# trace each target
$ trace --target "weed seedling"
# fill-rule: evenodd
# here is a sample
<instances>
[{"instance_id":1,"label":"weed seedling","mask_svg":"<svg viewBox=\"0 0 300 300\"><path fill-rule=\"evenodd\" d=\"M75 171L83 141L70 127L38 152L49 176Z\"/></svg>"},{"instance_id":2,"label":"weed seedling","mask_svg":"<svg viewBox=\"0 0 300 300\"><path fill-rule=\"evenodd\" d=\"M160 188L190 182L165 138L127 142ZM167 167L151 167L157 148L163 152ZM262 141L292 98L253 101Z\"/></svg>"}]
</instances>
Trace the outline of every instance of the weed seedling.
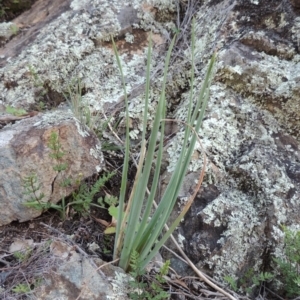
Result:
<instances>
[{"instance_id":1,"label":"weed seedling","mask_svg":"<svg viewBox=\"0 0 300 300\"><path fill-rule=\"evenodd\" d=\"M41 201L44 197L44 195L43 193L39 193L40 187L41 189L41 185L42 184L38 183L37 174L33 173L32 173L29 175L24 177L23 180L24 195L28 195L30 197L28 200L28 202L36 202L40 205L42 204Z\"/></svg>"},{"instance_id":2,"label":"weed seedling","mask_svg":"<svg viewBox=\"0 0 300 300\"><path fill-rule=\"evenodd\" d=\"M51 208L58 210L61 214L63 219L65 218L65 208L64 197L62 197L62 204L58 205L50 202L43 202L42 200L45 196L44 194L39 192L41 185L38 181L37 174L33 173L23 178L23 188L25 189L24 194L29 196L29 198L24 204L25 206L40 210L43 212ZM62 162L62 158L63 158L65 154L60 147L62 147L57 134L58 133L52 132L47 146L53 151L48 155L56 161L56 163L53 167L53 170L59 173L67 169L68 165ZM60 185L65 187L70 184L70 180L66 179L63 179Z\"/></svg>"},{"instance_id":3,"label":"weed seedling","mask_svg":"<svg viewBox=\"0 0 300 300\"><path fill-rule=\"evenodd\" d=\"M130 281L130 289L131 287L130 298L133 299L140 300L144 299L151 300L155 299L156 300L168 299L169 295L163 288L163 286L166 282L164 276L166 276L168 272L170 264L169 260L164 263L157 274L151 280L151 284L146 283L148 282L143 282L143 275L145 275L145 270L140 269L139 265L140 265L138 253L136 251L132 253L131 258L130 268L131 268L130 274L134 280Z\"/></svg>"},{"instance_id":4,"label":"weed seedling","mask_svg":"<svg viewBox=\"0 0 300 300\"><path fill-rule=\"evenodd\" d=\"M21 283L17 285L11 290L15 293L20 294L26 294L30 292L31 292L30 286L27 284L26 284Z\"/></svg>"},{"instance_id":5,"label":"weed seedling","mask_svg":"<svg viewBox=\"0 0 300 300\"><path fill-rule=\"evenodd\" d=\"M90 188L85 182L80 185L78 190L72 194L72 202L69 203L68 206L72 206L77 212L82 214L84 215L88 213L91 205L92 206L93 206L101 208L105 208L105 204L103 202L106 198L107 204L110 200L112 203L114 198L116 202L116 198L112 197L105 197L104 200L101 198L98 199L98 205L92 202L97 193L101 190L107 181L112 178L115 174L116 173L109 173L100 177Z\"/></svg>"},{"instance_id":6,"label":"weed seedling","mask_svg":"<svg viewBox=\"0 0 300 300\"><path fill-rule=\"evenodd\" d=\"M9 114L11 114L15 116L21 116L27 114L27 112L23 109L19 109L9 106L6 107L6 112Z\"/></svg>"},{"instance_id":7,"label":"weed seedling","mask_svg":"<svg viewBox=\"0 0 300 300\"><path fill-rule=\"evenodd\" d=\"M21 251L17 251L13 253L13 256L19 260L19 262L23 262L27 260L31 255L32 253L32 249L26 249L28 250Z\"/></svg>"},{"instance_id":8,"label":"weed seedling","mask_svg":"<svg viewBox=\"0 0 300 300\"><path fill-rule=\"evenodd\" d=\"M288 297L296 296L300 296L300 231L293 231L283 226L283 230L285 234L285 254L286 258L284 259L274 258L274 261L277 263L278 269L282 276L282 280Z\"/></svg>"}]
</instances>

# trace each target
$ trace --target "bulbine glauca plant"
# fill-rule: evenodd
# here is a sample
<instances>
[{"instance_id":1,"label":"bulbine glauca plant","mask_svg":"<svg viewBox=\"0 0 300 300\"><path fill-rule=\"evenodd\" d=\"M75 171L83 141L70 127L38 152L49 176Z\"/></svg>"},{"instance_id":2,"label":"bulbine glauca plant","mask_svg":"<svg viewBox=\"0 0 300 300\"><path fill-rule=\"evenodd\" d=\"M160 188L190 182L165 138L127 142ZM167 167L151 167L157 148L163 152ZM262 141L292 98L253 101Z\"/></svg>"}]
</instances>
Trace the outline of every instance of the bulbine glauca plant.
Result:
<instances>
[{"instance_id":1,"label":"bulbine glauca plant","mask_svg":"<svg viewBox=\"0 0 300 300\"><path fill-rule=\"evenodd\" d=\"M203 119L209 96L209 90L212 78L213 68L216 58L215 54L211 57L203 84L195 103L194 102L194 71L195 25L193 21L192 30L192 38L191 73L188 115L185 124L185 133L180 156L169 183L154 213L152 213L152 206L156 195L162 161L164 135L166 118L166 97L165 93L168 68L172 51L176 37L174 37L167 53L164 68L161 92L149 140L146 142L146 132L150 85L150 68L152 45L150 36L147 59L145 99L145 103L143 120L142 141L139 160L134 184L125 211L125 201L129 154L129 117L127 95L121 63L114 41L113 46L120 71L125 98L126 116L126 131L125 154L122 177L114 250L114 259L119 259L119 266L128 272L131 262L131 253L137 253L139 260L139 269L143 270L150 261L156 254L173 232L189 208L196 194L195 193L178 217L170 227L168 231L164 233L163 228L172 211L189 165L199 130ZM152 180L150 176L153 161L155 165L155 169ZM197 186L199 190L204 175L203 170ZM147 195L147 184L151 185L149 193Z\"/></svg>"}]
</instances>

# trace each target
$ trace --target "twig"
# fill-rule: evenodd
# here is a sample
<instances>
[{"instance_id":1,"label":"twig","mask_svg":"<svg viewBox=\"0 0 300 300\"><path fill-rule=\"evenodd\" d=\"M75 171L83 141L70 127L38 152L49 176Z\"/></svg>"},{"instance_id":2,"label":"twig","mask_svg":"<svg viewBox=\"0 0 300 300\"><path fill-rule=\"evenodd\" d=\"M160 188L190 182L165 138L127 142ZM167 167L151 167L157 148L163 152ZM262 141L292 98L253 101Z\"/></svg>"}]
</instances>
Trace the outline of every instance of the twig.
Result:
<instances>
[{"instance_id":1,"label":"twig","mask_svg":"<svg viewBox=\"0 0 300 300\"><path fill-rule=\"evenodd\" d=\"M175 252L166 246L164 244L162 247L166 249L168 251L173 255L183 262L188 265L188 262L185 260L179 255Z\"/></svg>"},{"instance_id":2,"label":"twig","mask_svg":"<svg viewBox=\"0 0 300 300\"><path fill-rule=\"evenodd\" d=\"M199 300L207 300L207 298L203 298L198 296L196 296L182 292L172 292L169 294L176 295L183 295L192 299Z\"/></svg>"},{"instance_id":3,"label":"twig","mask_svg":"<svg viewBox=\"0 0 300 300\"><path fill-rule=\"evenodd\" d=\"M266 287L263 287L274 296L281 300L285 300L285 299L281 297ZM298 297L293 300L299 299L299 297Z\"/></svg>"}]
</instances>

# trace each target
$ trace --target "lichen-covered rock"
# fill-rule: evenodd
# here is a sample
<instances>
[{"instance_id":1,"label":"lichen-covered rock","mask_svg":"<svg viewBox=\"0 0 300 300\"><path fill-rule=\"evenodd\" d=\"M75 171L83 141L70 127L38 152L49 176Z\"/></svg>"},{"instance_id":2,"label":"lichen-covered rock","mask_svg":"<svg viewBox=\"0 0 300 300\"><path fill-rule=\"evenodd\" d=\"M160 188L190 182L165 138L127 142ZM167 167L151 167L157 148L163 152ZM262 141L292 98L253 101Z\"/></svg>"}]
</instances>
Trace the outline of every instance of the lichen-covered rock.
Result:
<instances>
[{"instance_id":1,"label":"lichen-covered rock","mask_svg":"<svg viewBox=\"0 0 300 300\"><path fill-rule=\"evenodd\" d=\"M68 110L59 110L37 115L20 121L12 125L7 125L0 132L0 226L7 224L14 220L25 221L40 215L43 209L26 208L24 204L32 198L34 200L43 194L44 195L39 201L45 203L50 202L55 204L64 197L70 194L77 186L76 182L100 172L104 164L99 141L95 134L83 128ZM60 146L56 149L64 154L61 158L57 159L53 158L53 154L57 150L53 150L53 145L58 147L58 142ZM59 172L53 168L60 164L66 164L65 170ZM50 142L52 133L57 133L56 145ZM24 186L27 178L32 175L35 181L34 185L29 182ZM69 180L69 185L62 187L65 180ZM33 191L34 190L33 186L38 187L37 191ZM33 192L26 195L26 191L31 191Z\"/></svg>"},{"instance_id":2,"label":"lichen-covered rock","mask_svg":"<svg viewBox=\"0 0 300 300\"><path fill-rule=\"evenodd\" d=\"M0 70L0 103L7 105L35 108L42 103L45 108L56 107L60 102L65 100L63 95L79 80L85 91L83 101L89 105L94 112L115 105L122 100L123 92L118 68L111 43L107 43L113 36L118 37L117 46L121 54L121 60L124 66L124 76L126 77L128 93L136 94L137 89L139 95L143 93L143 88L137 88L144 83L144 71L148 34L139 28L138 24L142 19L144 28L155 28L155 13L149 5L144 9L142 1L110 1L97 0L93 1L72 1L69 10L58 16L41 29L34 42L19 50L18 57L12 58L10 52L5 53L1 63L5 66ZM157 45L163 43L164 39L157 34L152 35ZM155 50L155 56L159 57L159 51ZM137 115L133 110L133 116Z\"/></svg>"},{"instance_id":3,"label":"lichen-covered rock","mask_svg":"<svg viewBox=\"0 0 300 300\"><path fill-rule=\"evenodd\" d=\"M273 266L272 256L283 257L283 234L281 228L282 224L298 229L300 224L299 215L300 187L299 174L299 144L297 140L300 131L299 65L299 17L288 2L276 1L206 1L197 14L197 36L196 51L199 64L204 65L215 50L219 52L215 78L211 90L211 97L203 127L200 133L203 146L209 159L209 163L203 189L179 230L180 234L185 237L185 250L198 266L222 282L226 276L242 280L250 273L255 275L262 271L271 271ZM178 157L178 146L181 142L183 135L180 131L169 148L169 171L172 171ZM201 147L197 144L189 172L196 172L188 182L194 182L197 177L197 171L202 167ZM175 114L176 118L185 120L187 95L183 93L182 101ZM198 74L195 94L199 91L202 75ZM183 200L191 193L190 187L183 190ZM247 288L254 283L249 280Z\"/></svg>"}]
</instances>

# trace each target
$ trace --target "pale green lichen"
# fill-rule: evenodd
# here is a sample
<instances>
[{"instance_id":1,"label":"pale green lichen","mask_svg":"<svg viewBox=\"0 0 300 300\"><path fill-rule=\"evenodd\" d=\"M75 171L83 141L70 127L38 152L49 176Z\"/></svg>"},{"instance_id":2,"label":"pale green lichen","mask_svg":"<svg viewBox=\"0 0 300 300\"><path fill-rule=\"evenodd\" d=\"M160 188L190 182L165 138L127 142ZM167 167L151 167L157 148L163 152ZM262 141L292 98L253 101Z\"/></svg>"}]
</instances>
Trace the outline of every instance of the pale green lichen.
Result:
<instances>
[{"instance_id":1,"label":"pale green lichen","mask_svg":"<svg viewBox=\"0 0 300 300\"><path fill-rule=\"evenodd\" d=\"M60 114L55 111L51 111L45 114L42 114L40 120L36 122L33 126L41 128L44 128L52 124L59 124L62 122L69 120L73 120L75 118L74 117L70 110L60 110Z\"/></svg>"},{"instance_id":2,"label":"pale green lichen","mask_svg":"<svg viewBox=\"0 0 300 300\"><path fill-rule=\"evenodd\" d=\"M95 148L91 148L90 151L90 155L97 159L98 159L100 164L95 166L96 171L99 172L102 170L102 167L104 163L104 159L101 149L102 148L98 145L97 144Z\"/></svg>"},{"instance_id":3,"label":"pale green lichen","mask_svg":"<svg viewBox=\"0 0 300 300\"><path fill-rule=\"evenodd\" d=\"M131 33L127 33L126 32L125 37L126 42L131 43L135 42L134 41L134 35L130 34Z\"/></svg>"},{"instance_id":4,"label":"pale green lichen","mask_svg":"<svg viewBox=\"0 0 300 300\"><path fill-rule=\"evenodd\" d=\"M183 235L179 234L178 233L177 241L179 245L182 249L184 249L184 245L183 242L185 239L185 237Z\"/></svg>"},{"instance_id":5,"label":"pale green lichen","mask_svg":"<svg viewBox=\"0 0 300 300\"><path fill-rule=\"evenodd\" d=\"M204 222L208 223L215 222L221 224L227 228L218 242L222 245L222 255L213 255L209 261L204 260L197 265L202 266L206 264L211 265L214 269L214 276L220 280L223 280L224 276L228 274L236 274L240 267L246 259L249 254L249 249L258 250L261 240L261 238L256 231L257 227L262 226L257 215L257 210L255 206L255 199L237 191L229 191L223 193L204 209L201 214L205 217ZM252 265L254 269L258 270L262 260L255 260Z\"/></svg>"},{"instance_id":6,"label":"pale green lichen","mask_svg":"<svg viewBox=\"0 0 300 300\"><path fill-rule=\"evenodd\" d=\"M16 24L12 22L4 22L0 23L0 39L2 39L6 40L10 38L18 32L18 28Z\"/></svg>"},{"instance_id":7,"label":"pale green lichen","mask_svg":"<svg viewBox=\"0 0 300 300\"><path fill-rule=\"evenodd\" d=\"M291 29L293 43L294 42L297 46L299 50L300 44L300 17L296 17L294 21L294 23Z\"/></svg>"},{"instance_id":8,"label":"pale green lichen","mask_svg":"<svg viewBox=\"0 0 300 300\"><path fill-rule=\"evenodd\" d=\"M0 72L4 74L4 79L8 78L11 81L19 83L14 89L6 90L3 80L0 84L0 102L10 103L9 104L22 102L23 106L35 102L34 80L32 75L28 74L28 66L32 66L35 70L40 82L46 82L54 90L60 92L66 88L71 80L79 78L100 78L102 83L98 86L106 87L107 85L103 83L107 76L105 73L110 71L110 65L114 58L113 50L103 48L97 53L94 41L106 40L111 35L118 33L120 26L115 12L119 9L121 4L117 1L73 1L71 5L75 11L67 11L41 30L34 43L21 53L19 57L6 65ZM89 74L85 68L89 66L98 67L98 74ZM114 74L117 74L117 66L113 63ZM116 81L118 77L114 76ZM101 64L101 57L103 61Z\"/></svg>"},{"instance_id":9,"label":"pale green lichen","mask_svg":"<svg viewBox=\"0 0 300 300\"><path fill-rule=\"evenodd\" d=\"M107 299L114 300L123 300L129 299L128 296L127 296L130 291L130 289L129 282L133 280L133 278L127 274L120 272L115 271L115 279L114 277L111 281L111 284L113 289L114 295L112 296L107 296Z\"/></svg>"},{"instance_id":10,"label":"pale green lichen","mask_svg":"<svg viewBox=\"0 0 300 300\"><path fill-rule=\"evenodd\" d=\"M278 57L252 51L252 53L256 59L247 62L247 64L239 64L238 73L236 70L236 65L231 65L226 61L221 62L222 66L219 75L225 83L238 92L245 95L252 95L255 105L260 105L264 108L270 110L274 115L278 121L289 133L298 134L300 127L300 116L299 109L300 105L299 96L300 90L297 81L297 77L300 70L300 63L294 60L280 60ZM235 53L235 62L241 62L243 58L240 54ZM223 54L221 51L220 56L222 60Z\"/></svg>"}]
</instances>

